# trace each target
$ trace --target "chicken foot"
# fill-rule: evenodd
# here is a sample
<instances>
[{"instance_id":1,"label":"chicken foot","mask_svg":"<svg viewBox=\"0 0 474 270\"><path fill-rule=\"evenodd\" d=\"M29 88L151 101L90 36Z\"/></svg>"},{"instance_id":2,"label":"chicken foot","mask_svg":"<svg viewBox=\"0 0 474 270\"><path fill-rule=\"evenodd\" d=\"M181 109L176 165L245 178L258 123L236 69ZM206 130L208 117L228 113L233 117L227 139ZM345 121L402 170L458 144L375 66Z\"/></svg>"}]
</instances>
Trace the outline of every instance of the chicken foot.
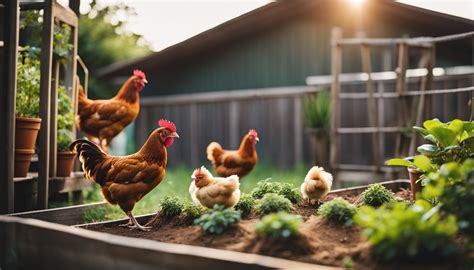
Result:
<instances>
[{"instance_id":1,"label":"chicken foot","mask_svg":"<svg viewBox=\"0 0 474 270\"><path fill-rule=\"evenodd\" d=\"M128 226L130 230L137 229L141 230L142 231L150 231L152 227L148 227L140 225L131 212L127 212L128 217L129 215L130 221L128 221L132 223L132 225Z\"/></svg>"}]
</instances>

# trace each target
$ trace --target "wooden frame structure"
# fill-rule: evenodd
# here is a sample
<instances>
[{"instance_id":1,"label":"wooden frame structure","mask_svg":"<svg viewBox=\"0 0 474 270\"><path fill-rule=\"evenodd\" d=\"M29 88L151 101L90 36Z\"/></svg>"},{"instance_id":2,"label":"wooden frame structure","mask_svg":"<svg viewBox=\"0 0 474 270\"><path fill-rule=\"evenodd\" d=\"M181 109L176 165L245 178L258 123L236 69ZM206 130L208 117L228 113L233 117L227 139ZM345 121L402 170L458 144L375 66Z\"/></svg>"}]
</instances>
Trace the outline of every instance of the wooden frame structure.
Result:
<instances>
[{"instance_id":1,"label":"wooden frame structure","mask_svg":"<svg viewBox=\"0 0 474 270\"><path fill-rule=\"evenodd\" d=\"M342 31L335 27L332 31L331 46L331 71L332 75L331 92L331 120L330 163L333 171L344 170L367 171L378 173L393 171L389 168L384 167L381 163L383 156L383 148L381 144L381 133L396 133L397 137L395 149L397 156L402 155L402 131L408 127L422 124L422 120L430 115L430 97L434 95L450 93L471 92L471 99L474 92L474 86L454 89L432 89L433 73L435 58L435 43L450 41L474 37L474 32L470 32L433 38L432 37L383 39L379 38L372 39L368 38L342 38ZM398 66L396 70L397 78L395 93L375 93L372 78L370 47L396 46L398 50ZM344 46L359 46L361 50L362 64L362 70L367 76L366 85L367 93L341 93L340 79L342 64L342 52ZM341 134L362 134L364 133L372 134L372 152L374 165L340 164L339 159L340 144L339 139ZM368 99L368 109L369 127L341 127L340 122L341 109L340 104L340 99ZM408 51L410 47L415 47L421 50L422 54L419 66L427 70L426 76L422 78L419 91L407 91L406 87L407 83L406 72L408 68ZM397 104L403 114L398 119L397 126L389 127L381 127L378 117L378 112L383 109L383 99L397 98ZM412 112L407 104L407 97L418 97L417 105ZM416 137L412 134L409 147L408 154L412 156L415 152ZM411 114L415 118L410 118Z\"/></svg>"},{"instance_id":2,"label":"wooden frame structure","mask_svg":"<svg viewBox=\"0 0 474 270\"><path fill-rule=\"evenodd\" d=\"M72 87L73 100L76 100L77 93L75 88L74 79L77 69L77 39L78 17L74 11L57 3L56 0L46 0L42 2L35 2L21 3L17 0L0 1L0 6L5 14L0 24L4 33L2 42L0 64L1 75L0 81L2 85L0 92L2 102L0 115L1 123L1 129L5 131L0 133L0 192L0 213L12 213L14 209L14 186L15 180L13 176L14 152L16 79L16 73L18 49L19 25L19 11L32 10L43 10L42 41L40 59L40 108L39 115L42 120L38 140L39 149L38 158L38 192L37 207L43 209L48 208L49 180L55 177L56 170L57 132L57 111L59 67L56 62L54 69L55 85L51 87L53 75L53 35L55 22L60 22L70 25L73 30L72 38L73 48L67 64L67 73L65 77L66 85ZM69 5L77 11L79 0L72 0Z\"/></svg>"}]
</instances>

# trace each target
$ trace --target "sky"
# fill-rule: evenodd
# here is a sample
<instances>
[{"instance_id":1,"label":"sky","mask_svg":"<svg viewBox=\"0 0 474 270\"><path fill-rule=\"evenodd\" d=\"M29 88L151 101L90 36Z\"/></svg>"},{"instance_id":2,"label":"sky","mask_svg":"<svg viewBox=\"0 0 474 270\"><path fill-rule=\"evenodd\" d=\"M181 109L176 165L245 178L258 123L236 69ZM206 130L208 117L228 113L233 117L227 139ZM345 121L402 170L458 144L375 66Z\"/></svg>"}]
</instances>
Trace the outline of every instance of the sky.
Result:
<instances>
[{"instance_id":1,"label":"sky","mask_svg":"<svg viewBox=\"0 0 474 270\"><path fill-rule=\"evenodd\" d=\"M142 34L151 46L153 50L158 51L187 39L206 30L261 6L268 4L271 0L97 0L98 3L104 5L121 2L125 3L129 6L134 7L137 14L136 17L130 19L126 29L137 34ZM467 18L474 19L474 1L470 0L399 0L399 2ZM81 12L87 12L86 5L81 5ZM364 0L348 0L346 1L359 2Z\"/></svg>"}]
</instances>

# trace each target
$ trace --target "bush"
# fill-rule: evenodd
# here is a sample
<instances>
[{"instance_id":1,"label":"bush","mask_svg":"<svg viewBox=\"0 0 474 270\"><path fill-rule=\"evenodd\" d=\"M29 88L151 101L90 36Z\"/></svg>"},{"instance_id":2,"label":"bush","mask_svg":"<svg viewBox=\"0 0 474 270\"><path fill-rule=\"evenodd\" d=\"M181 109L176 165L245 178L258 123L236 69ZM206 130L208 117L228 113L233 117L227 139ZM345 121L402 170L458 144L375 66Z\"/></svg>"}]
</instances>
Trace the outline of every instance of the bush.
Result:
<instances>
[{"instance_id":1,"label":"bush","mask_svg":"<svg viewBox=\"0 0 474 270\"><path fill-rule=\"evenodd\" d=\"M176 197L165 196L160 202L161 210L162 215L166 217L172 217L180 215L183 209L184 205L180 198Z\"/></svg>"},{"instance_id":2,"label":"bush","mask_svg":"<svg viewBox=\"0 0 474 270\"><path fill-rule=\"evenodd\" d=\"M239 202L234 206L235 209L241 211L241 216L244 217L248 216L253 208L255 204L255 199L249 194L243 194L240 198Z\"/></svg>"},{"instance_id":3,"label":"bush","mask_svg":"<svg viewBox=\"0 0 474 270\"><path fill-rule=\"evenodd\" d=\"M310 128L321 128L327 130L329 129L330 115L330 96L329 91L324 90L315 95L306 96L303 101L303 105L304 121L306 126Z\"/></svg>"},{"instance_id":4,"label":"bush","mask_svg":"<svg viewBox=\"0 0 474 270\"><path fill-rule=\"evenodd\" d=\"M298 188L294 187L294 185L289 183L282 183L280 186L280 190L278 193L278 194L283 196L289 200L293 203L298 203L301 199L301 197L300 192Z\"/></svg>"},{"instance_id":5,"label":"bush","mask_svg":"<svg viewBox=\"0 0 474 270\"><path fill-rule=\"evenodd\" d=\"M275 213L267 215L257 222L256 230L260 233L267 235L274 239L283 238L287 238L296 235L298 232L299 227L301 223L301 217L299 216L290 214L282 211L282 212Z\"/></svg>"},{"instance_id":6,"label":"bush","mask_svg":"<svg viewBox=\"0 0 474 270\"><path fill-rule=\"evenodd\" d=\"M241 218L241 212L236 210L232 208L226 208L220 205L215 205L211 211L204 214L193 222L202 228L205 232L213 234L221 234L230 227L230 226L239 222Z\"/></svg>"},{"instance_id":7,"label":"bush","mask_svg":"<svg viewBox=\"0 0 474 270\"><path fill-rule=\"evenodd\" d=\"M362 203L368 205L376 207L378 207L387 202L393 201L395 198L394 194L390 191L380 184L376 183L378 184L373 184L368 187L361 195L359 199Z\"/></svg>"},{"instance_id":8,"label":"bush","mask_svg":"<svg viewBox=\"0 0 474 270\"><path fill-rule=\"evenodd\" d=\"M292 206L291 201L281 195L280 195L273 193L267 193L262 199L258 200L255 207L258 213L262 215L265 215L274 212L285 211L289 212L292 208Z\"/></svg>"},{"instance_id":9,"label":"bush","mask_svg":"<svg viewBox=\"0 0 474 270\"><path fill-rule=\"evenodd\" d=\"M471 241L474 242L474 159L467 159L463 164L455 163L455 162L444 164L438 172L430 174L428 177L428 183L423 190L422 195L428 200L441 203L441 210L445 213L453 214L457 217L459 229L467 235L471 237Z\"/></svg>"},{"instance_id":10,"label":"bush","mask_svg":"<svg viewBox=\"0 0 474 270\"><path fill-rule=\"evenodd\" d=\"M392 204L384 205L378 209L368 206L363 206L355 217L355 222L365 228L364 233L374 248L374 254L383 260L392 260L398 258L406 259L409 258L434 258L452 255L456 249L452 239L455 235L457 231L456 218L450 214L444 219L437 213L436 208L432 208L428 202L420 200L413 205L409 206L405 203L397 202Z\"/></svg>"},{"instance_id":11,"label":"bush","mask_svg":"<svg viewBox=\"0 0 474 270\"><path fill-rule=\"evenodd\" d=\"M266 180L262 180L257 183L257 187L252 190L251 194L254 199L261 199L265 194L270 193L277 193L281 188L281 184L277 182L270 182L270 179L264 179Z\"/></svg>"},{"instance_id":12,"label":"bush","mask_svg":"<svg viewBox=\"0 0 474 270\"><path fill-rule=\"evenodd\" d=\"M183 208L182 213L184 216L185 217L193 220L200 217L205 211L206 210L202 207L191 202L187 201L184 204Z\"/></svg>"},{"instance_id":13,"label":"bush","mask_svg":"<svg viewBox=\"0 0 474 270\"><path fill-rule=\"evenodd\" d=\"M252 190L251 194L254 199L261 199L265 194L270 193L275 193L283 196L288 199L293 203L298 203L301 198L298 187L297 189L294 185L289 183L270 182L270 178L257 182L257 187Z\"/></svg>"},{"instance_id":14,"label":"bush","mask_svg":"<svg viewBox=\"0 0 474 270\"><path fill-rule=\"evenodd\" d=\"M332 200L321 205L317 211L318 214L330 220L341 223L348 226L352 225L352 220L353 216L357 213L357 207L352 204L339 197Z\"/></svg>"}]
</instances>

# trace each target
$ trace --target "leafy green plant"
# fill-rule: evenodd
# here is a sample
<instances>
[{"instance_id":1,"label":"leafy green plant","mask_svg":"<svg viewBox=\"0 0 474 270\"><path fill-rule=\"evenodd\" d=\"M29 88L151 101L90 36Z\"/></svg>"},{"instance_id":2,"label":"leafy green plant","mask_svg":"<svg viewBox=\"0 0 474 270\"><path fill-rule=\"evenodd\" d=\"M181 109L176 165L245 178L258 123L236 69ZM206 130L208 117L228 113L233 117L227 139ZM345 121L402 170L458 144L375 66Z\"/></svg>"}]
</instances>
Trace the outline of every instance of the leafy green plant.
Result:
<instances>
[{"instance_id":1,"label":"leafy green plant","mask_svg":"<svg viewBox=\"0 0 474 270\"><path fill-rule=\"evenodd\" d=\"M248 216L253 208L255 204L255 199L249 194L242 194L239 201L234 207L237 210L241 211L241 216L244 217Z\"/></svg>"},{"instance_id":2,"label":"leafy green plant","mask_svg":"<svg viewBox=\"0 0 474 270\"><path fill-rule=\"evenodd\" d=\"M257 232L267 235L271 238L275 239L282 238L288 238L297 234L300 225L302 220L300 216L287 213L288 212L280 212L267 215L257 222L256 228Z\"/></svg>"},{"instance_id":3,"label":"leafy green plant","mask_svg":"<svg viewBox=\"0 0 474 270\"><path fill-rule=\"evenodd\" d=\"M182 201L179 197L175 197L165 196L160 201L161 211L162 215L169 218L172 217L180 215L183 209L184 205Z\"/></svg>"},{"instance_id":4,"label":"leafy green plant","mask_svg":"<svg viewBox=\"0 0 474 270\"><path fill-rule=\"evenodd\" d=\"M281 195L274 193L268 193L264 195L262 199L258 200L255 207L258 213L262 215L265 215L274 212L285 211L289 212L292 208L292 206L291 201Z\"/></svg>"},{"instance_id":5,"label":"leafy green plant","mask_svg":"<svg viewBox=\"0 0 474 270\"><path fill-rule=\"evenodd\" d=\"M328 130L330 121L330 96L329 91L324 90L314 95L306 96L303 100L303 105L304 121L306 126L310 128L320 128Z\"/></svg>"},{"instance_id":6,"label":"leafy green plant","mask_svg":"<svg viewBox=\"0 0 474 270\"><path fill-rule=\"evenodd\" d=\"M474 156L474 123L471 121L463 121L456 119L447 123L443 123L436 119L428 120L423 123L424 128L420 127L414 127L414 130L418 132L425 139L431 143L418 146L417 151L422 154L415 156L413 162L406 159L393 159L386 161L387 165L398 166L403 166L415 168L425 173L435 172L442 164L453 161L462 162L468 158Z\"/></svg>"},{"instance_id":7,"label":"leafy green plant","mask_svg":"<svg viewBox=\"0 0 474 270\"><path fill-rule=\"evenodd\" d=\"M366 205L369 205L374 207L378 207L387 202L389 202L395 200L395 197L393 193L380 184L376 183L377 184L372 184L363 192L359 198L360 202Z\"/></svg>"},{"instance_id":8,"label":"leafy green plant","mask_svg":"<svg viewBox=\"0 0 474 270\"><path fill-rule=\"evenodd\" d=\"M453 215L449 215L444 218L426 201L419 200L413 205L409 206L404 203L398 202L391 204L387 204L377 209L369 206L362 206L355 218L355 222L364 228L364 234L373 247L375 255L383 260L393 260L397 258L435 258L439 256L448 256L453 254L456 250L453 239L457 232L458 228L456 223L456 219Z\"/></svg>"},{"instance_id":9,"label":"leafy green plant","mask_svg":"<svg viewBox=\"0 0 474 270\"><path fill-rule=\"evenodd\" d=\"M468 159L461 164L456 162L447 163L441 166L440 170L435 173L429 174L427 178L427 184L422 192L423 197L428 200L438 202L441 209L444 213L453 214L457 217L459 229L471 238L471 240L474 244L474 159Z\"/></svg>"},{"instance_id":10,"label":"leafy green plant","mask_svg":"<svg viewBox=\"0 0 474 270\"><path fill-rule=\"evenodd\" d=\"M17 117L38 118L39 116L39 111L40 73L40 63L33 49L26 47L22 52L18 54L17 77L16 111Z\"/></svg>"},{"instance_id":11,"label":"leafy green plant","mask_svg":"<svg viewBox=\"0 0 474 270\"><path fill-rule=\"evenodd\" d=\"M73 138L72 129L74 123L73 116L72 100L67 93L65 85L58 85L58 113L57 117L58 125L58 151L69 151L69 146L72 142L72 136Z\"/></svg>"},{"instance_id":12,"label":"leafy green plant","mask_svg":"<svg viewBox=\"0 0 474 270\"><path fill-rule=\"evenodd\" d=\"M342 198L338 197L334 199L321 205L317 211L317 215L318 214L332 221L342 223L347 226L352 225L353 217L357 212L357 207Z\"/></svg>"},{"instance_id":13,"label":"leafy green plant","mask_svg":"<svg viewBox=\"0 0 474 270\"><path fill-rule=\"evenodd\" d=\"M182 213L184 217L189 218L193 220L200 217L205 211L206 210L202 207L191 202L187 201L183 203L185 204L184 205L183 208Z\"/></svg>"},{"instance_id":14,"label":"leafy green plant","mask_svg":"<svg viewBox=\"0 0 474 270\"><path fill-rule=\"evenodd\" d=\"M280 192L279 190L278 194L283 196L288 199L293 203L298 203L301 199L301 197L300 192L298 188L294 187L294 185L289 183L282 183L280 187Z\"/></svg>"},{"instance_id":15,"label":"leafy green plant","mask_svg":"<svg viewBox=\"0 0 474 270\"><path fill-rule=\"evenodd\" d=\"M212 210L204 214L193 222L202 228L206 232L212 234L222 234L226 230L232 225L240 222L241 216L241 212L231 208L226 208L220 205L215 205Z\"/></svg>"}]
</instances>

